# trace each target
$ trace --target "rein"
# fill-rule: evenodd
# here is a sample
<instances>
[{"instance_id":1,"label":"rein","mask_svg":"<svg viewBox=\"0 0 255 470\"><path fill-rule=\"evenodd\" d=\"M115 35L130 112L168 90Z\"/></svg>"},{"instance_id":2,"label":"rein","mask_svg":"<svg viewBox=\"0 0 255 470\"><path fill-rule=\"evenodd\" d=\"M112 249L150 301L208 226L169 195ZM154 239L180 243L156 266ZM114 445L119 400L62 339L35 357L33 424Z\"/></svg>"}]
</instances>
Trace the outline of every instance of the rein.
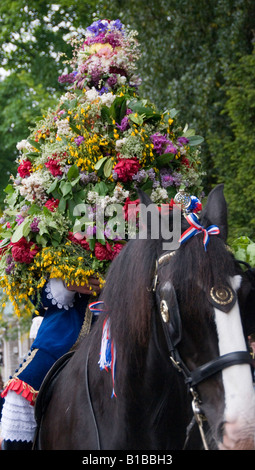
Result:
<instances>
[{"instance_id":1,"label":"rein","mask_svg":"<svg viewBox=\"0 0 255 470\"><path fill-rule=\"evenodd\" d=\"M160 304L160 315L164 333L168 349L169 357L175 368L182 374L192 396L192 404L193 418L190 424L187 428L187 435L184 447L186 446L194 422L197 422L204 449L205 450L209 450L203 427L203 423L206 419L201 410L202 403L197 392L195 387L201 382L206 380L226 368L239 364L254 364L249 351L238 351L229 353L218 357L198 367L191 372L183 361L179 353L176 342L174 342L170 333L169 325L170 321L170 312L168 312L168 307L166 299L162 298ZM158 268L163 264L171 259L175 254L174 250L163 255L156 260L156 266L154 276L152 289L154 293L156 292L158 283ZM181 325L181 320L179 317L179 322Z\"/></svg>"}]
</instances>

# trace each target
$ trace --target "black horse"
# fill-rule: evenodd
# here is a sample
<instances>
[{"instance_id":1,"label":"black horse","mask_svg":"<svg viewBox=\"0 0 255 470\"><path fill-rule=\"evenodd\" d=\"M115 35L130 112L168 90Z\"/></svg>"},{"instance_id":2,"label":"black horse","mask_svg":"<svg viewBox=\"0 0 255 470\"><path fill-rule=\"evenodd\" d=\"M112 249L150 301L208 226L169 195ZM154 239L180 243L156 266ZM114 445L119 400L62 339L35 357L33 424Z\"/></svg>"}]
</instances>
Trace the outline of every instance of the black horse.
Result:
<instances>
[{"instance_id":1,"label":"black horse","mask_svg":"<svg viewBox=\"0 0 255 470\"><path fill-rule=\"evenodd\" d=\"M56 378L47 408L42 417L36 441L36 449L93 450L97 449L148 450L176 450L185 448L198 449L254 449L255 423L255 404L250 359L245 338L254 326L253 308L247 309L247 299L251 291L251 281L243 272L226 246L227 226L227 210L222 186L218 186L210 194L200 220L204 228L213 223L219 227L221 234L210 236L206 252L201 234L194 236L173 252L162 251L162 239L130 240L111 266L101 298L104 303L103 310L88 336L81 343L67 364ZM111 372L99 369L99 362L103 328L107 319L110 323L110 337L116 360ZM186 435L195 417L200 429L201 436L195 429ZM187 220L182 216L182 232L189 227ZM150 203L144 195L141 202ZM113 395L113 371L114 375L114 391Z\"/></svg>"}]
</instances>

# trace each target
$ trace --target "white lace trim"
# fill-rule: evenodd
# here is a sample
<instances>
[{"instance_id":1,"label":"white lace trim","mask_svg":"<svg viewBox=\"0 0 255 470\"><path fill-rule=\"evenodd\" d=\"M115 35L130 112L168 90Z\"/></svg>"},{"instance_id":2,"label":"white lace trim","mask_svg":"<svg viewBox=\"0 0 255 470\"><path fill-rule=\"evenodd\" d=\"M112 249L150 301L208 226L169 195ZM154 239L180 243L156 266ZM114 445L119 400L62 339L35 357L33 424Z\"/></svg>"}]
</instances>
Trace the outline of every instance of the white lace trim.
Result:
<instances>
[{"instance_id":1,"label":"white lace trim","mask_svg":"<svg viewBox=\"0 0 255 470\"><path fill-rule=\"evenodd\" d=\"M47 294L47 298L51 300L53 305L55 305L59 308L61 309L63 308L67 310L74 305L73 302L75 294L75 292L71 291L70 291L65 287L63 282L62 279L53 278L48 281L45 290Z\"/></svg>"},{"instance_id":2,"label":"white lace trim","mask_svg":"<svg viewBox=\"0 0 255 470\"><path fill-rule=\"evenodd\" d=\"M7 393L3 407L2 413L1 428L1 435L2 439L6 440L15 441L24 441L31 442L34 440L34 436L36 428L36 422L34 416L34 407L22 396L11 390Z\"/></svg>"},{"instance_id":3,"label":"white lace trim","mask_svg":"<svg viewBox=\"0 0 255 470\"><path fill-rule=\"evenodd\" d=\"M30 329L29 338L31 339L35 339L37 335L39 329L43 320L43 317L41 316L37 316L32 319L32 324Z\"/></svg>"}]
</instances>

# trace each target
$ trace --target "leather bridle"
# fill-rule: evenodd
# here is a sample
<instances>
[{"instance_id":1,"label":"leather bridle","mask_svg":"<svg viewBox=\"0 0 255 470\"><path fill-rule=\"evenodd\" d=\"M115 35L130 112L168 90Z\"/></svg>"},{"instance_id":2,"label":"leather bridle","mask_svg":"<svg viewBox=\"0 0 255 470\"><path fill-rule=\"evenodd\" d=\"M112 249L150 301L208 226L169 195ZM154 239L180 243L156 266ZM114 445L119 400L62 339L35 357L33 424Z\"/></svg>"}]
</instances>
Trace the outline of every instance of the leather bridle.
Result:
<instances>
[{"instance_id":1,"label":"leather bridle","mask_svg":"<svg viewBox=\"0 0 255 470\"><path fill-rule=\"evenodd\" d=\"M209 450L205 435L203 428L203 422L205 418L201 410L201 402L197 391L196 386L226 368L239 364L248 364L253 365L254 361L248 351L238 351L229 353L218 357L198 367L194 371L189 370L187 366L182 359L179 353L177 346L181 339L181 320L179 311L175 312L175 320L179 330L177 334L173 335L170 328L171 318L171 310L168 305L167 298L168 295L174 296L175 295L173 286L168 281L165 290L167 294L165 299L163 290L163 297L161 291L160 302L160 315L165 338L167 345L169 357L175 368L182 374L192 396L192 407L194 418L198 425L203 445L205 450ZM155 294L159 288L158 279L158 270L161 265L169 261L175 255L174 251L163 254L156 260L156 264L152 289ZM178 310L177 298L173 308ZM230 301L235 303L236 297ZM223 307L224 301L221 306L224 311ZM187 427L191 430L191 426ZM218 308L221 307L220 303Z\"/></svg>"}]
</instances>

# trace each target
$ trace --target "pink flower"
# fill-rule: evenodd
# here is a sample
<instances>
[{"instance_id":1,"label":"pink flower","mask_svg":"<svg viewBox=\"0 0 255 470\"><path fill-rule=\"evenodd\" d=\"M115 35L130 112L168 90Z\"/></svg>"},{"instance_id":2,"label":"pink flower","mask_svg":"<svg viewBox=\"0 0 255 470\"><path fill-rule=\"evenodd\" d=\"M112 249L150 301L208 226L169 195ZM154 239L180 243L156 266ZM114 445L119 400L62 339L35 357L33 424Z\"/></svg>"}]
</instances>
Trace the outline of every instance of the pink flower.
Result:
<instances>
[{"instance_id":1,"label":"pink flower","mask_svg":"<svg viewBox=\"0 0 255 470\"><path fill-rule=\"evenodd\" d=\"M113 259L117 257L121 250L123 249L124 245L120 243L116 243L113 248Z\"/></svg>"},{"instance_id":2,"label":"pink flower","mask_svg":"<svg viewBox=\"0 0 255 470\"><path fill-rule=\"evenodd\" d=\"M54 212L57 208L59 204L59 200L57 199L52 198L50 199L43 205L47 208L52 212Z\"/></svg>"},{"instance_id":3,"label":"pink flower","mask_svg":"<svg viewBox=\"0 0 255 470\"><path fill-rule=\"evenodd\" d=\"M132 220L136 220L137 215L139 211L138 207L140 203L140 201L139 199L132 201L131 201L129 197L127 197L123 207L124 215L125 220L128 220L129 218Z\"/></svg>"},{"instance_id":4,"label":"pink flower","mask_svg":"<svg viewBox=\"0 0 255 470\"><path fill-rule=\"evenodd\" d=\"M100 242L96 242L95 247L95 255L97 259L102 260L112 260L114 256L114 253L111 246L107 241L105 246L104 244L103 246Z\"/></svg>"},{"instance_id":5,"label":"pink flower","mask_svg":"<svg viewBox=\"0 0 255 470\"><path fill-rule=\"evenodd\" d=\"M90 250L89 245L89 244L84 236L83 236L78 233L73 234L72 232L69 232L68 239L73 243L81 245L84 249L88 251Z\"/></svg>"},{"instance_id":6,"label":"pink flower","mask_svg":"<svg viewBox=\"0 0 255 470\"><path fill-rule=\"evenodd\" d=\"M33 260L35 256L38 252L39 251L39 247L33 242L32 241L28 242L23 236L17 243L11 243L12 247L11 252L12 250L12 256L14 260L14 261L27 264L30 264Z\"/></svg>"},{"instance_id":7,"label":"pink flower","mask_svg":"<svg viewBox=\"0 0 255 470\"><path fill-rule=\"evenodd\" d=\"M24 161L19 165L18 170L17 170L21 178L25 178L25 177L30 175L30 173L32 170L32 165L30 161L29 160L25 160L27 161Z\"/></svg>"},{"instance_id":8,"label":"pink flower","mask_svg":"<svg viewBox=\"0 0 255 470\"><path fill-rule=\"evenodd\" d=\"M60 159L48 158L48 162L45 163L45 165L53 176L55 177L58 176L62 176L63 172L62 171L59 163L60 161Z\"/></svg>"},{"instance_id":9,"label":"pink flower","mask_svg":"<svg viewBox=\"0 0 255 470\"><path fill-rule=\"evenodd\" d=\"M140 168L140 164L137 158L132 158L130 159L118 159L118 162L114 168L114 172L118 175L118 179L123 182L126 182L132 180L133 175L137 173Z\"/></svg>"}]
</instances>

